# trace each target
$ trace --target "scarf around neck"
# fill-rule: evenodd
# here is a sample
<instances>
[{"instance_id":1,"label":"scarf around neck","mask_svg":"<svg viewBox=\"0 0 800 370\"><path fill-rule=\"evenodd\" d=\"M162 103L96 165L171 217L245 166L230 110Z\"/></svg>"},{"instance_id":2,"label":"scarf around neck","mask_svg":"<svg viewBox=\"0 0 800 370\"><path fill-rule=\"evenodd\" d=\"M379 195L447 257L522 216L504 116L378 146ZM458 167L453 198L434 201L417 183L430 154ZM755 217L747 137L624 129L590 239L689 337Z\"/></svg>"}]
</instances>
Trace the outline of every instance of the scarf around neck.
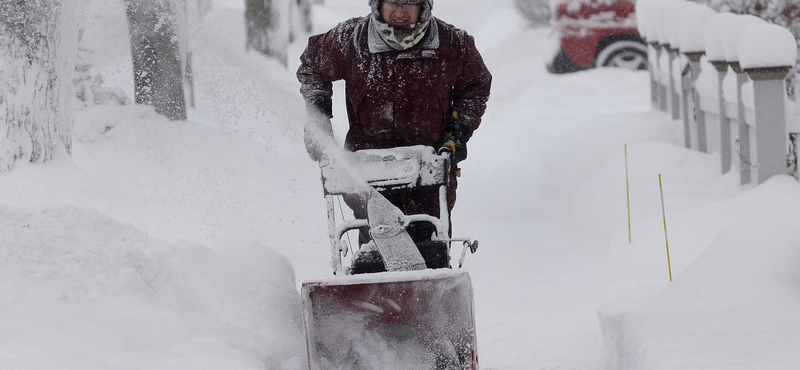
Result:
<instances>
[{"instance_id":1,"label":"scarf around neck","mask_svg":"<svg viewBox=\"0 0 800 370\"><path fill-rule=\"evenodd\" d=\"M401 27L393 26L385 22L378 20L376 20L375 24L383 40L391 47L396 50L406 50L418 44L422 39L424 37L430 23L430 19L424 22L418 22L405 27Z\"/></svg>"},{"instance_id":2,"label":"scarf around neck","mask_svg":"<svg viewBox=\"0 0 800 370\"><path fill-rule=\"evenodd\" d=\"M438 29L435 18L430 18L425 21L415 23L407 27L394 27L385 22L374 17L369 17L368 45L371 53L378 53L390 51L402 51L416 46L423 49L438 49L439 45Z\"/></svg>"}]
</instances>

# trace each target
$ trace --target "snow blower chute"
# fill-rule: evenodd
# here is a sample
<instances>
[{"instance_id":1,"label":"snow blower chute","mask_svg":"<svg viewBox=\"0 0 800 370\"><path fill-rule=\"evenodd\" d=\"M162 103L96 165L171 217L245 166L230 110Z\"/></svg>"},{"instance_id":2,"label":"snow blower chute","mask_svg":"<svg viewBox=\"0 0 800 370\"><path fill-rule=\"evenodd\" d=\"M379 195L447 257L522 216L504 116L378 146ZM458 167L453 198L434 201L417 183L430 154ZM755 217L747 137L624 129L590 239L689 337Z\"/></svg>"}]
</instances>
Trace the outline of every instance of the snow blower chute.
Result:
<instances>
[{"instance_id":1,"label":"snow blower chute","mask_svg":"<svg viewBox=\"0 0 800 370\"><path fill-rule=\"evenodd\" d=\"M303 282L302 295L309 370L399 370L403 369L478 370L472 287L468 273L461 269L467 251L476 252L478 243L469 239L454 239L450 237L446 192L451 155L445 149L437 153L432 147L415 146L378 150L364 150L345 154L343 158L322 160L320 164L328 211L328 221L334 278ZM419 187L438 187L440 214L438 218L426 214L405 215L378 192L408 191ZM333 198L338 195L360 193L367 204L367 220L355 219L336 225ZM353 251L342 239L349 230L368 228L373 248L356 247ZM415 242L406 230L410 224L427 224L434 232L429 240ZM450 247L453 242L463 245L458 269L450 269ZM342 260L350 252L351 264L345 267Z\"/></svg>"}]
</instances>

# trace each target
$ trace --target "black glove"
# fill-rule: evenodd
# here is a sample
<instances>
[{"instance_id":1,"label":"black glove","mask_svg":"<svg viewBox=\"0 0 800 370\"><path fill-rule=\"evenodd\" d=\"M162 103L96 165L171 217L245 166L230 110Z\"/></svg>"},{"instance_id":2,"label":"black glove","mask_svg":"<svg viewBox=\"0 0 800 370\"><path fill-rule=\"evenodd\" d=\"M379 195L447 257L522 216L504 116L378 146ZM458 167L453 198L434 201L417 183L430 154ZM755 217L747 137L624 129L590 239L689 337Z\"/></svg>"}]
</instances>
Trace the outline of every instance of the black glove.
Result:
<instances>
[{"instance_id":1,"label":"black glove","mask_svg":"<svg viewBox=\"0 0 800 370\"><path fill-rule=\"evenodd\" d=\"M309 116L320 116L318 115L327 116L328 118L332 118L332 98L315 98L317 99L307 101L306 104L307 112Z\"/></svg>"},{"instance_id":2,"label":"black glove","mask_svg":"<svg viewBox=\"0 0 800 370\"><path fill-rule=\"evenodd\" d=\"M445 126L445 132L439 144L440 147L447 147L451 151L454 164L457 164L467 158L468 151L467 148L467 143L472 135L472 131L467 127L459 122L458 117L456 112L453 112L452 118L449 118Z\"/></svg>"},{"instance_id":3,"label":"black glove","mask_svg":"<svg viewBox=\"0 0 800 370\"><path fill-rule=\"evenodd\" d=\"M304 141L308 154L312 160L317 161L324 155L324 149L334 144L334 138L331 121L332 104L330 99L320 101L307 103L308 120L304 128Z\"/></svg>"}]
</instances>

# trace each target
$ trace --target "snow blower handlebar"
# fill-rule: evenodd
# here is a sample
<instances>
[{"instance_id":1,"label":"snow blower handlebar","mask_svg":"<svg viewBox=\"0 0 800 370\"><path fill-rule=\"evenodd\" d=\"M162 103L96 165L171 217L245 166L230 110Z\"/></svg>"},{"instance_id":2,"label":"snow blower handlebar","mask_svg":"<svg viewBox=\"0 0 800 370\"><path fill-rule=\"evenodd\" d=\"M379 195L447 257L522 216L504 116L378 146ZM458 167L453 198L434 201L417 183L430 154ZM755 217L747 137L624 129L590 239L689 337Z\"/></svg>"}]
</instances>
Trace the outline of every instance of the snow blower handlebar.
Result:
<instances>
[{"instance_id":1,"label":"snow blower handlebar","mask_svg":"<svg viewBox=\"0 0 800 370\"><path fill-rule=\"evenodd\" d=\"M451 151L445 147L435 150L427 145L384 149L371 149L344 153L338 158L327 157L319 162L327 205L329 237L331 245L331 263L336 275L346 274L348 270L342 267L342 257L347 256L349 247L342 242L343 235L348 231L368 226L367 221L362 219L348 220L336 226L334 195L363 193L373 188L379 191L397 191L410 190L420 187L439 186L439 218L425 214L404 215L402 221L406 227L413 222L427 222L434 226L436 231L435 241L464 243L464 249L458 266L462 267L467 248L474 253L477 249L477 242L469 239L451 239L449 227L450 223L447 199L447 188L451 163Z\"/></svg>"}]
</instances>

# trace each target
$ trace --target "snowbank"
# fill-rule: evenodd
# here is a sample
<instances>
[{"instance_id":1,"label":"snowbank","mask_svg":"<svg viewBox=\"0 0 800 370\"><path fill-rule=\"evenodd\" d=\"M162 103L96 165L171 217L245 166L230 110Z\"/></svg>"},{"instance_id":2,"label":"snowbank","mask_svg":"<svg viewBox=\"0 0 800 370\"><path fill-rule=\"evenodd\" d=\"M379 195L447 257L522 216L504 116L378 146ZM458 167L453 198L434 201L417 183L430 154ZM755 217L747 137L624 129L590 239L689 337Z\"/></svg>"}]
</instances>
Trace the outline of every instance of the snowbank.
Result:
<instances>
[{"instance_id":1,"label":"snowbank","mask_svg":"<svg viewBox=\"0 0 800 370\"><path fill-rule=\"evenodd\" d=\"M796 246L800 237L800 229L777 223L750 221L731 225L719 234L711 246L671 283L653 294L618 299L599 308L598 312L608 353L607 367L615 369L684 369L691 368L714 369L793 369L800 361L800 317L796 314L800 308L800 269L800 249ZM772 191L785 186L796 188L796 184L789 184L790 179L777 179L768 184Z\"/></svg>"},{"instance_id":2,"label":"snowbank","mask_svg":"<svg viewBox=\"0 0 800 370\"><path fill-rule=\"evenodd\" d=\"M0 252L4 266L0 270L0 307L4 308L0 321L0 331L4 333L0 346L0 358L5 369L135 369L251 369L276 368L297 354L297 348L301 348L299 297L295 288L294 272L287 260L263 246L256 244L221 253L190 243L170 243L150 237L142 231L92 210L63 205L23 209L0 205ZM294 319L288 321L272 320L273 315Z\"/></svg>"}]
</instances>

